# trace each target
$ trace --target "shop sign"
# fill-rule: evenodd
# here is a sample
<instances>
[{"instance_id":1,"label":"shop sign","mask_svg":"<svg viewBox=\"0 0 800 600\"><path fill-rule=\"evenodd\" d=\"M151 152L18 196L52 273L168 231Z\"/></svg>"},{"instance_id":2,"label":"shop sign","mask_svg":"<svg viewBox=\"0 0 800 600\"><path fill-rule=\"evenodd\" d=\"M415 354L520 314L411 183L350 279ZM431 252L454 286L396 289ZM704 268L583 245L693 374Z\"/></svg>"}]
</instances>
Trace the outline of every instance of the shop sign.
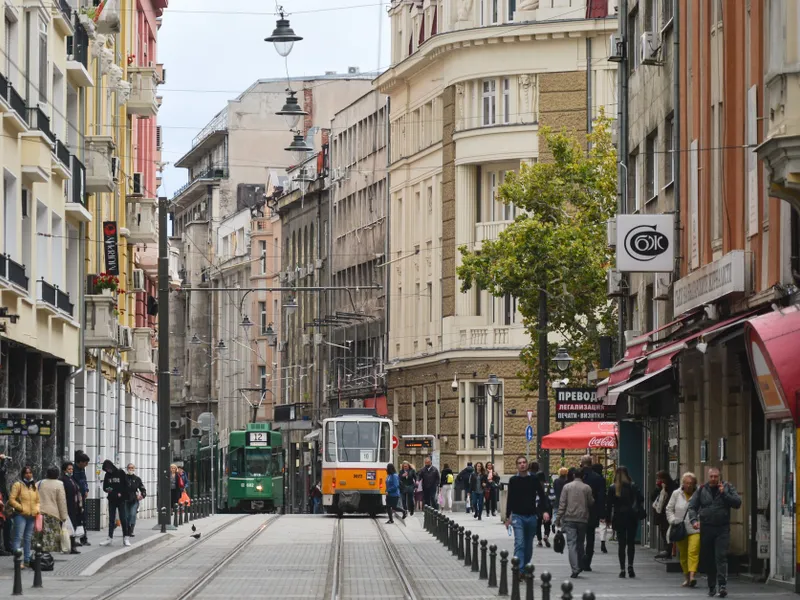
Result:
<instances>
[{"instance_id":1,"label":"shop sign","mask_svg":"<svg viewBox=\"0 0 800 600\"><path fill-rule=\"evenodd\" d=\"M114 221L105 221L103 225L104 244L106 268L106 273L110 275L119 276L118 246L118 234L117 223Z\"/></svg>"},{"instance_id":2,"label":"shop sign","mask_svg":"<svg viewBox=\"0 0 800 600\"><path fill-rule=\"evenodd\" d=\"M556 420L560 422L603 422L609 420L609 414L617 409L613 406L604 406L602 398L597 397L597 388L560 388L556 390Z\"/></svg>"},{"instance_id":3,"label":"shop sign","mask_svg":"<svg viewBox=\"0 0 800 600\"><path fill-rule=\"evenodd\" d=\"M674 283L674 314L680 315L694 308L711 303L729 294L736 293L743 293L749 291L751 280L751 254L742 250L736 250L730 252L721 258L698 269Z\"/></svg>"},{"instance_id":4,"label":"shop sign","mask_svg":"<svg viewBox=\"0 0 800 600\"><path fill-rule=\"evenodd\" d=\"M48 419L7 418L0 420L0 436L5 435L16 435L28 437L48 437L52 435L52 421Z\"/></svg>"},{"instance_id":5,"label":"shop sign","mask_svg":"<svg viewBox=\"0 0 800 600\"><path fill-rule=\"evenodd\" d=\"M675 253L674 248L674 215L617 215L616 263L617 270L624 273L659 272L670 272L674 270Z\"/></svg>"}]
</instances>

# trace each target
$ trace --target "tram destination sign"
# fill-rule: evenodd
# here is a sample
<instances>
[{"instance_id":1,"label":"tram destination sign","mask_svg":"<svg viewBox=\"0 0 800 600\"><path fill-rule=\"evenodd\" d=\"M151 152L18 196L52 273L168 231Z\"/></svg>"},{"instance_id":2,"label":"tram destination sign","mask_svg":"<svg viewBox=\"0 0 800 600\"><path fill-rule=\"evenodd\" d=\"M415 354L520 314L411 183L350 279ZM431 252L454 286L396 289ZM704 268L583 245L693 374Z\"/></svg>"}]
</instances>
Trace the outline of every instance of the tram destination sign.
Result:
<instances>
[{"instance_id":1,"label":"tram destination sign","mask_svg":"<svg viewBox=\"0 0 800 600\"><path fill-rule=\"evenodd\" d=\"M266 431L248 431L246 434L246 446L251 447L270 447L270 433Z\"/></svg>"},{"instance_id":2,"label":"tram destination sign","mask_svg":"<svg viewBox=\"0 0 800 600\"><path fill-rule=\"evenodd\" d=\"M404 439L404 445L406 449L428 449L432 448L432 440L428 438L412 438L408 439Z\"/></svg>"},{"instance_id":3,"label":"tram destination sign","mask_svg":"<svg viewBox=\"0 0 800 600\"><path fill-rule=\"evenodd\" d=\"M596 388L557 388L556 393L556 420L560 422L601 422L609 420L609 411L615 408L604 406L602 400L597 397Z\"/></svg>"}]
</instances>

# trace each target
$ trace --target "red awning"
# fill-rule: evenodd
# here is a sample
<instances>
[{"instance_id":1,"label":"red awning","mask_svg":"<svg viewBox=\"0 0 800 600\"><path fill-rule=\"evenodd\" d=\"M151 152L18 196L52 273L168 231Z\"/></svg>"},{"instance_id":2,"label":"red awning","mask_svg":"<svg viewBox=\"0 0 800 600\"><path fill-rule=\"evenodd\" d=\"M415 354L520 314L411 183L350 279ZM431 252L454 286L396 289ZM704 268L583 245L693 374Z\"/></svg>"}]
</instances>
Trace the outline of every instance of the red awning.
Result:
<instances>
[{"instance_id":1,"label":"red awning","mask_svg":"<svg viewBox=\"0 0 800 600\"><path fill-rule=\"evenodd\" d=\"M613 422L579 422L560 430L549 434L542 438L542 449L617 449L617 424Z\"/></svg>"},{"instance_id":2,"label":"red awning","mask_svg":"<svg viewBox=\"0 0 800 600\"><path fill-rule=\"evenodd\" d=\"M768 419L775 419L793 417L796 422L800 422L797 403L800 396L800 361L797 356L800 349L800 304L779 310L751 319L747 324L745 329L747 354L765 414Z\"/></svg>"}]
</instances>

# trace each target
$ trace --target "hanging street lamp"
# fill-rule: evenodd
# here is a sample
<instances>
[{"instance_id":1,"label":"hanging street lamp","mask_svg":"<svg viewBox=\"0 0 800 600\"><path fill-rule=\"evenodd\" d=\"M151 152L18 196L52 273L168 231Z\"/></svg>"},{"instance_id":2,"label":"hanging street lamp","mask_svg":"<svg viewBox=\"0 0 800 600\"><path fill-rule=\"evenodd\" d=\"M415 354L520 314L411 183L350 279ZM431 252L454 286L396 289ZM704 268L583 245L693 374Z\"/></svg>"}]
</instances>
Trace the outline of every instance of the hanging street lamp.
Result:
<instances>
[{"instance_id":1,"label":"hanging street lamp","mask_svg":"<svg viewBox=\"0 0 800 600\"><path fill-rule=\"evenodd\" d=\"M288 94L284 106L275 114L283 116L289 130L295 130L300 121L301 118L310 114L302 109L296 96L297 91L287 90Z\"/></svg>"},{"instance_id":2,"label":"hanging street lamp","mask_svg":"<svg viewBox=\"0 0 800 600\"><path fill-rule=\"evenodd\" d=\"M290 26L289 20L285 18L285 14L281 6L279 11L280 17L277 21L276 27L271 35L264 40L273 43L278 54L282 57L287 57L290 53L295 42L304 39L296 34Z\"/></svg>"},{"instance_id":3,"label":"hanging street lamp","mask_svg":"<svg viewBox=\"0 0 800 600\"><path fill-rule=\"evenodd\" d=\"M292 152L297 164L299 164L305 159L307 154L313 151L313 147L309 146L306 142L304 136L300 134L295 134L292 143L284 149L285 151Z\"/></svg>"}]
</instances>

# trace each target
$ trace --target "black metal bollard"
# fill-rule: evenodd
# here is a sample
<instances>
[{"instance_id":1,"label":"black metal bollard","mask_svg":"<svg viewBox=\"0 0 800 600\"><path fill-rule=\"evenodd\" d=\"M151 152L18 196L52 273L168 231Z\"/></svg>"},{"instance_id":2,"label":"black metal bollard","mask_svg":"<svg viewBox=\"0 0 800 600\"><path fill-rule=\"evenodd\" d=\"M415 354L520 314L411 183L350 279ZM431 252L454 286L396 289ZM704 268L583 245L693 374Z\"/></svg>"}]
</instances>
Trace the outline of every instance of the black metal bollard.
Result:
<instances>
[{"instance_id":1,"label":"black metal bollard","mask_svg":"<svg viewBox=\"0 0 800 600\"><path fill-rule=\"evenodd\" d=\"M561 585L562 593L562 600L572 600L572 593L573 587L572 582L566 581Z\"/></svg>"},{"instance_id":2,"label":"black metal bollard","mask_svg":"<svg viewBox=\"0 0 800 600\"><path fill-rule=\"evenodd\" d=\"M458 543L459 525L453 520L452 522L450 538L450 550L452 555L458 557Z\"/></svg>"},{"instance_id":3,"label":"black metal bollard","mask_svg":"<svg viewBox=\"0 0 800 600\"><path fill-rule=\"evenodd\" d=\"M472 563L472 572L479 572L479 561L478 546L479 534L473 534L472 539L472 554L473 558Z\"/></svg>"},{"instance_id":4,"label":"black metal bollard","mask_svg":"<svg viewBox=\"0 0 800 600\"><path fill-rule=\"evenodd\" d=\"M180 503L180 524L182 525L186 523L186 508L185 504Z\"/></svg>"},{"instance_id":5,"label":"black metal bollard","mask_svg":"<svg viewBox=\"0 0 800 600\"><path fill-rule=\"evenodd\" d=\"M496 545L493 544L489 546L489 555L490 559L489 561L489 565L488 587L497 587L497 573L496 569L497 549Z\"/></svg>"},{"instance_id":6,"label":"black metal bollard","mask_svg":"<svg viewBox=\"0 0 800 600\"><path fill-rule=\"evenodd\" d=\"M511 595L511 600L521 600L520 591L520 561L515 555L511 560L511 575L512 579L511 588L512 588Z\"/></svg>"},{"instance_id":7,"label":"black metal bollard","mask_svg":"<svg viewBox=\"0 0 800 600\"><path fill-rule=\"evenodd\" d=\"M504 549L500 551L500 579L498 591L498 596L508 596L508 551Z\"/></svg>"},{"instance_id":8,"label":"black metal bollard","mask_svg":"<svg viewBox=\"0 0 800 600\"><path fill-rule=\"evenodd\" d=\"M587 591L583 594L582 599L585 600L595 600L595 595L591 591Z\"/></svg>"},{"instance_id":9,"label":"black metal bollard","mask_svg":"<svg viewBox=\"0 0 800 600\"><path fill-rule=\"evenodd\" d=\"M195 510L196 512L196 498L195 500L191 500L188 509L188 519L190 522L196 519Z\"/></svg>"},{"instance_id":10,"label":"black metal bollard","mask_svg":"<svg viewBox=\"0 0 800 600\"><path fill-rule=\"evenodd\" d=\"M448 517L444 517L443 522L442 543L445 547L449 547L449 537L451 525L451 519Z\"/></svg>"},{"instance_id":11,"label":"black metal bollard","mask_svg":"<svg viewBox=\"0 0 800 600\"><path fill-rule=\"evenodd\" d=\"M465 530L464 538L466 549L464 563L465 567L471 567L472 560L471 555L472 557L471 550L471 530Z\"/></svg>"},{"instance_id":12,"label":"black metal bollard","mask_svg":"<svg viewBox=\"0 0 800 600\"><path fill-rule=\"evenodd\" d=\"M541 576L541 582L542 580L541 588L542 592L541 599L544 600L550 600L551 590L551 580L552 578L550 572L544 571Z\"/></svg>"},{"instance_id":13,"label":"black metal bollard","mask_svg":"<svg viewBox=\"0 0 800 600\"><path fill-rule=\"evenodd\" d=\"M43 552L43 547L41 543L36 543L34 546L34 571L33 588L43 588L41 565L41 561Z\"/></svg>"},{"instance_id":14,"label":"black metal bollard","mask_svg":"<svg viewBox=\"0 0 800 600\"><path fill-rule=\"evenodd\" d=\"M457 558L463 561L465 557L464 544L464 536L465 526L458 526L457 531L457 535L458 553Z\"/></svg>"},{"instance_id":15,"label":"black metal bollard","mask_svg":"<svg viewBox=\"0 0 800 600\"><path fill-rule=\"evenodd\" d=\"M173 525L174 527L178 527L179 523L179 515L178 513L179 505L176 503L173 508Z\"/></svg>"},{"instance_id":16,"label":"black metal bollard","mask_svg":"<svg viewBox=\"0 0 800 600\"><path fill-rule=\"evenodd\" d=\"M526 600L534 600L534 588L535 582L534 573L535 569L533 564L529 562L529 564L525 566L526 593Z\"/></svg>"},{"instance_id":17,"label":"black metal bollard","mask_svg":"<svg viewBox=\"0 0 800 600\"><path fill-rule=\"evenodd\" d=\"M484 540L480 540L480 554L481 552L480 566L479 579L484 580L488 579L487 560L487 550L488 544L487 540L483 539Z\"/></svg>"},{"instance_id":18,"label":"black metal bollard","mask_svg":"<svg viewBox=\"0 0 800 600\"><path fill-rule=\"evenodd\" d=\"M14 553L14 575L12 595L17 596L23 595L22 582L22 574L21 576L23 557L23 552L21 549L17 549Z\"/></svg>"},{"instance_id":19,"label":"black metal bollard","mask_svg":"<svg viewBox=\"0 0 800 600\"><path fill-rule=\"evenodd\" d=\"M429 532L429 511L428 506L425 506L423 510L423 515L424 529Z\"/></svg>"}]
</instances>

